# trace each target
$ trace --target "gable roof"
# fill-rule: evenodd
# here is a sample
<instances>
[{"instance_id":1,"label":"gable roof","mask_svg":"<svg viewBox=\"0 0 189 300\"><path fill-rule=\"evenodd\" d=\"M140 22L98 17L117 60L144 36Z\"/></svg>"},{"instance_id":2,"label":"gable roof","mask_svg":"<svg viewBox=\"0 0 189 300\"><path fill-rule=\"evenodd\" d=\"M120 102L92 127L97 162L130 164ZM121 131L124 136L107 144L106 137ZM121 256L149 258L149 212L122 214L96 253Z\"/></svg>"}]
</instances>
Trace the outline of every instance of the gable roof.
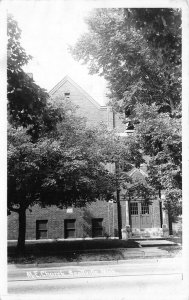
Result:
<instances>
[{"instance_id":1,"label":"gable roof","mask_svg":"<svg viewBox=\"0 0 189 300\"><path fill-rule=\"evenodd\" d=\"M134 168L130 171L129 176L133 177L134 175L137 176L137 175L140 176L144 177L148 177L147 173L146 173L141 169L134 167L136 168Z\"/></svg>"},{"instance_id":2,"label":"gable roof","mask_svg":"<svg viewBox=\"0 0 189 300\"><path fill-rule=\"evenodd\" d=\"M80 93L84 95L89 101L99 109L104 109L108 108L106 106L102 106L95 100L83 89L76 83L67 75L62 79L62 80L49 91L49 95L52 96L54 96L52 95L62 87L60 86L62 86L67 82L68 82L72 85L77 89L78 89Z\"/></svg>"},{"instance_id":3,"label":"gable roof","mask_svg":"<svg viewBox=\"0 0 189 300\"><path fill-rule=\"evenodd\" d=\"M148 174L144 172L144 171L140 169L135 167L135 168L132 169L128 174L133 180L135 182L141 182L145 184L146 184L146 179L148 176Z\"/></svg>"}]
</instances>

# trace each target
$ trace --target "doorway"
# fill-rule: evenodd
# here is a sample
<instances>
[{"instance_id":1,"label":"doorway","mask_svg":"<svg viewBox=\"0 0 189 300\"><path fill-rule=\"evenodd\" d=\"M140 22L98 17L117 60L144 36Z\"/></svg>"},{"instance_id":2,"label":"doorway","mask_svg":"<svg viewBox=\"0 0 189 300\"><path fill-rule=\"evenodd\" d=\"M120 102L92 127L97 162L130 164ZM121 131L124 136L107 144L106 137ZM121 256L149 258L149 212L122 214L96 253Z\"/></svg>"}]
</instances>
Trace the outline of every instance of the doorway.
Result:
<instances>
[{"instance_id":1,"label":"doorway","mask_svg":"<svg viewBox=\"0 0 189 300\"><path fill-rule=\"evenodd\" d=\"M131 224L131 228L135 229L139 229L139 230L152 227L151 209L151 205L148 204L150 203L144 202L140 202L134 201L136 202L130 202L130 210Z\"/></svg>"}]
</instances>

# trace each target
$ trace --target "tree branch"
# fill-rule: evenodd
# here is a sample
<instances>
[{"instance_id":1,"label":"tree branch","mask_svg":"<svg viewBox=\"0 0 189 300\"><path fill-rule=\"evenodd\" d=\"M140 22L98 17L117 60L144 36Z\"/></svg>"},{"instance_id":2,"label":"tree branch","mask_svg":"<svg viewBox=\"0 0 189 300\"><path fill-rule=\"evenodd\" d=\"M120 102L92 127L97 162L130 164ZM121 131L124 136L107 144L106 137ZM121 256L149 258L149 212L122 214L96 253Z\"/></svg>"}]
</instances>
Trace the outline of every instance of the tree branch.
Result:
<instances>
[{"instance_id":1,"label":"tree branch","mask_svg":"<svg viewBox=\"0 0 189 300\"><path fill-rule=\"evenodd\" d=\"M10 210L10 211L19 213L19 209L15 208L11 208L7 209Z\"/></svg>"}]
</instances>

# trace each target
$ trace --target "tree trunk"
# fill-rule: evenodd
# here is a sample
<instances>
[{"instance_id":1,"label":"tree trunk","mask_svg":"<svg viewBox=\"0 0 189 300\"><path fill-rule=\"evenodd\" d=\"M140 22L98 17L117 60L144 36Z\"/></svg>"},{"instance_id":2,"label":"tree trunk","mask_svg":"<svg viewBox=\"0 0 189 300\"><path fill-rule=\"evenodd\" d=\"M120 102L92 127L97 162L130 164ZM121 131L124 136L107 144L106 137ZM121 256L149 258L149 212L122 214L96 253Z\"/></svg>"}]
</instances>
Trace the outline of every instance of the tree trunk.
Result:
<instances>
[{"instance_id":1,"label":"tree trunk","mask_svg":"<svg viewBox=\"0 0 189 300\"><path fill-rule=\"evenodd\" d=\"M26 225L26 209L21 208L19 211L19 228L18 239L17 248L17 252L19 255L23 255L25 251L25 241Z\"/></svg>"},{"instance_id":2,"label":"tree trunk","mask_svg":"<svg viewBox=\"0 0 189 300\"><path fill-rule=\"evenodd\" d=\"M119 239L122 239L122 231L121 233L122 225L122 218L121 213L120 198L120 192L117 188L117 208L118 224L118 235Z\"/></svg>"},{"instance_id":3,"label":"tree trunk","mask_svg":"<svg viewBox=\"0 0 189 300\"><path fill-rule=\"evenodd\" d=\"M171 113L172 113L174 109L174 105L172 99L170 97L169 101L170 100Z\"/></svg>"},{"instance_id":4,"label":"tree trunk","mask_svg":"<svg viewBox=\"0 0 189 300\"><path fill-rule=\"evenodd\" d=\"M172 217L169 211L168 212L168 216L169 230L169 235L173 235L172 221Z\"/></svg>"}]
</instances>

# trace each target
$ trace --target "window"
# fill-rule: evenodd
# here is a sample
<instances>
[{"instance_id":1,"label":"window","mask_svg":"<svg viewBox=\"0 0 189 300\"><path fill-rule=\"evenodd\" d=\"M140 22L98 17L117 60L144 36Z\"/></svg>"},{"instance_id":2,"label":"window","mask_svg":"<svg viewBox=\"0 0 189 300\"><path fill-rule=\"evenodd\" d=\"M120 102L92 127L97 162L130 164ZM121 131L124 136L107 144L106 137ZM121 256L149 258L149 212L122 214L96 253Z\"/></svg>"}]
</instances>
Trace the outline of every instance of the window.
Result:
<instances>
[{"instance_id":1,"label":"window","mask_svg":"<svg viewBox=\"0 0 189 300\"><path fill-rule=\"evenodd\" d=\"M47 225L48 221L46 220L37 220L36 223L36 239L44 239L48 238L47 231Z\"/></svg>"},{"instance_id":2,"label":"window","mask_svg":"<svg viewBox=\"0 0 189 300\"><path fill-rule=\"evenodd\" d=\"M130 205L130 211L131 215L138 215L138 203L136 202L131 202Z\"/></svg>"},{"instance_id":3,"label":"window","mask_svg":"<svg viewBox=\"0 0 189 300\"><path fill-rule=\"evenodd\" d=\"M64 94L66 99L69 99L70 98L70 94L71 93L67 92L65 93Z\"/></svg>"},{"instance_id":4,"label":"window","mask_svg":"<svg viewBox=\"0 0 189 300\"><path fill-rule=\"evenodd\" d=\"M103 229L102 225L103 219L101 218L94 218L96 219L92 219L92 237L102 237L103 233Z\"/></svg>"},{"instance_id":5,"label":"window","mask_svg":"<svg viewBox=\"0 0 189 300\"><path fill-rule=\"evenodd\" d=\"M141 213L144 214L149 214L149 204L144 202L142 202L141 205Z\"/></svg>"},{"instance_id":6,"label":"window","mask_svg":"<svg viewBox=\"0 0 189 300\"><path fill-rule=\"evenodd\" d=\"M74 219L66 219L64 222L65 234L65 238L74 238L75 236L75 224L76 220Z\"/></svg>"}]
</instances>

